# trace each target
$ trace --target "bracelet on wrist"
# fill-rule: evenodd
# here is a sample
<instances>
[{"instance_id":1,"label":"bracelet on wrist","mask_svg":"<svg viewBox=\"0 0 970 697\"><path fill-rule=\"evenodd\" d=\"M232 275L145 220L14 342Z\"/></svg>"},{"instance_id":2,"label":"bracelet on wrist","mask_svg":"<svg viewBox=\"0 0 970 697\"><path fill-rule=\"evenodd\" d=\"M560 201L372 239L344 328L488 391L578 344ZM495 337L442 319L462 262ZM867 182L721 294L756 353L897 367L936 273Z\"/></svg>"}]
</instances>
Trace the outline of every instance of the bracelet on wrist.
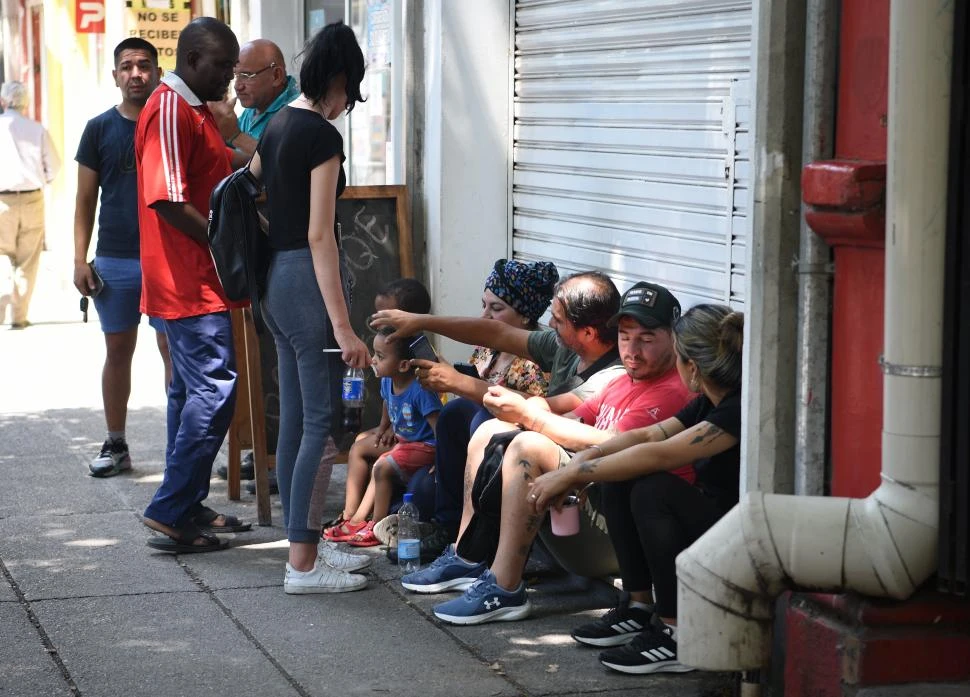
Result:
<instances>
[{"instance_id":1,"label":"bracelet on wrist","mask_svg":"<svg viewBox=\"0 0 970 697\"><path fill-rule=\"evenodd\" d=\"M598 453L598 457L604 457L605 455L604 451L603 450L599 445L596 444L589 446L588 450L594 450Z\"/></svg>"}]
</instances>

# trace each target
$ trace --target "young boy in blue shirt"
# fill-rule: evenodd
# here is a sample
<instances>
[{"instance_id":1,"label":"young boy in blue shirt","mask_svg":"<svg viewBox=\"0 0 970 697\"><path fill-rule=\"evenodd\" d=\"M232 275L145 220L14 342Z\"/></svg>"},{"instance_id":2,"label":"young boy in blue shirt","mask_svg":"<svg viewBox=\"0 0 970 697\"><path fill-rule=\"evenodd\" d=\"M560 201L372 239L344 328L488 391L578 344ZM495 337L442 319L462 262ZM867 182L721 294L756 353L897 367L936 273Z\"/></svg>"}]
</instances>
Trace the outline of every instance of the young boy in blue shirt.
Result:
<instances>
[{"instance_id":1,"label":"young boy in blue shirt","mask_svg":"<svg viewBox=\"0 0 970 697\"><path fill-rule=\"evenodd\" d=\"M381 381L381 394L384 399L381 423L376 430L376 438L357 439L349 454L347 487L342 520L324 532L326 539L362 547L382 544L374 532L374 526L387 515L395 488L406 484L416 472L433 464L435 449L434 429L442 404L437 394L422 388L410 366L412 337L389 341L384 332L374 337L372 368ZM370 481L364 494L360 493L367 479L371 461Z\"/></svg>"}]
</instances>

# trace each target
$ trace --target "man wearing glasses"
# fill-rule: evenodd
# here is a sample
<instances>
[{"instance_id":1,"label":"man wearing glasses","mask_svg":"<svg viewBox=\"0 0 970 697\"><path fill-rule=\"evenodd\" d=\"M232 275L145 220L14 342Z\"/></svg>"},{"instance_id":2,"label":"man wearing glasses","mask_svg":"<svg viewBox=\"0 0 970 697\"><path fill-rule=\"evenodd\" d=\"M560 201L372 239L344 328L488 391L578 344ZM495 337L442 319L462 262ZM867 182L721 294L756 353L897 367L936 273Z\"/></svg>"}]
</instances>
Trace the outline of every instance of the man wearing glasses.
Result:
<instances>
[{"instance_id":1,"label":"man wearing glasses","mask_svg":"<svg viewBox=\"0 0 970 697\"><path fill-rule=\"evenodd\" d=\"M287 74L284 58L279 47L271 41L264 39L257 39L246 44L241 48L238 62L234 70L236 99L210 104L223 137L228 145L234 150L232 167L237 168L249 161L255 151L258 140L269 121L279 110L298 97L300 92L295 79ZM237 99L245 108L243 113L237 118L233 109Z\"/></svg>"}]
</instances>

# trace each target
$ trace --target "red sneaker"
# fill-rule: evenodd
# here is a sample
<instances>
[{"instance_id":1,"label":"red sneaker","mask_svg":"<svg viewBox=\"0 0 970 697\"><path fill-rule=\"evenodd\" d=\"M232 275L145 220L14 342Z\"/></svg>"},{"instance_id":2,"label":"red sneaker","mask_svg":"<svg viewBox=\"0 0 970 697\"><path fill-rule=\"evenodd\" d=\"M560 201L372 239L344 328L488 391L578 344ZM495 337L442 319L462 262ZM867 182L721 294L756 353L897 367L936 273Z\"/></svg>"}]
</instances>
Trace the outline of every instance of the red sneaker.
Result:
<instances>
[{"instance_id":1,"label":"red sneaker","mask_svg":"<svg viewBox=\"0 0 970 697\"><path fill-rule=\"evenodd\" d=\"M350 539L344 540L350 545L356 547L370 547L382 544L374 533L374 522L370 521L352 537Z\"/></svg>"}]
</instances>

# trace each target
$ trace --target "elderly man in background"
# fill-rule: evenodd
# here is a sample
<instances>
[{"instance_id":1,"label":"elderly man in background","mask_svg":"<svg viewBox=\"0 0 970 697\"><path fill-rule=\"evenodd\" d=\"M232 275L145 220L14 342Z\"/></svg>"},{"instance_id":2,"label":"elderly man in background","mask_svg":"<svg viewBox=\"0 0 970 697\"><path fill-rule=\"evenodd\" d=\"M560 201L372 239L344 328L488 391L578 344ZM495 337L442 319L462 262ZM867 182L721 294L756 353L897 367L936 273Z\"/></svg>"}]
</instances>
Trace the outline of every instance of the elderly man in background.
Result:
<instances>
[{"instance_id":1,"label":"elderly man in background","mask_svg":"<svg viewBox=\"0 0 970 697\"><path fill-rule=\"evenodd\" d=\"M0 263L0 323L5 316L7 304L11 305L11 329L25 329L28 325L28 310L36 279L44 240L44 207L43 186L53 181L60 167L60 161L46 130L41 124L22 115L28 104L28 91L21 82L6 82L0 90L0 157Z\"/></svg>"},{"instance_id":2,"label":"elderly man in background","mask_svg":"<svg viewBox=\"0 0 970 697\"><path fill-rule=\"evenodd\" d=\"M243 45L234 71L236 99L209 103L225 142L233 149L232 166L238 169L251 159L263 130L277 112L301 94L294 77L287 75L284 58L278 45L266 39L257 39ZM262 365L276 365L275 343L270 332L265 332L258 338ZM241 467L241 479L253 480L255 476L253 455L250 451L244 458ZM275 454L277 426L267 418L266 431L268 454ZM270 494L279 493L275 470L270 470L268 479ZM228 478L228 467L220 464L216 474L223 479ZM233 108L237 99L245 108L238 120ZM251 481L245 486L249 493L255 494L255 482Z\"/></svg>"},{"instance_id":3,"label":"elderly man in background","mask_svg":"<svg viewBox=\"0 0 970 697\"><path fill-rule=\"evenodd\" d=\"M299 96L300 92L295 79L287 74L284 57L279 47L271 41L264 39L257 39L243 45L234 72L236 98L210 104L221 133L226 142L233 150L233 167L237 168L249 161L254 153L258 141L270 119L281 109ZM237 119L233 108L237 100L245 109Z\"/></svg>"}]
</instances>

